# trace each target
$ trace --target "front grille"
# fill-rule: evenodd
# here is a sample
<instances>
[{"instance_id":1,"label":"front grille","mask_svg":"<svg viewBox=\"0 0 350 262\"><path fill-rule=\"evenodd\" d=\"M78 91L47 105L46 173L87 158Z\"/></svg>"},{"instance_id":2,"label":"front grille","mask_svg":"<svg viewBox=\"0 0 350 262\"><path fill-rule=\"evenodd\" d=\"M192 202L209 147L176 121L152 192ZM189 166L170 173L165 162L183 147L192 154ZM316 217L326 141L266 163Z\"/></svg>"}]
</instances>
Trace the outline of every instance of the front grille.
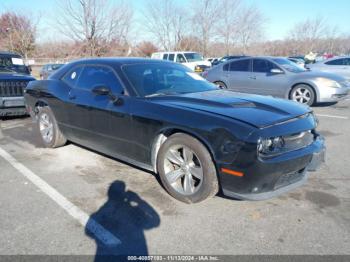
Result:
<instances>
[{"instance_id":1,"label":"front grille","mask_svg":"<svg viewBox=\"0 0 350 262\"><path fill-rule=\"evenodd\" d=\"M0 97L12 97L23 96L23 91L27 85L28 83L28 81L12 81L9 80L5 81L0 81Z\"/></svg>"}]
</instances>

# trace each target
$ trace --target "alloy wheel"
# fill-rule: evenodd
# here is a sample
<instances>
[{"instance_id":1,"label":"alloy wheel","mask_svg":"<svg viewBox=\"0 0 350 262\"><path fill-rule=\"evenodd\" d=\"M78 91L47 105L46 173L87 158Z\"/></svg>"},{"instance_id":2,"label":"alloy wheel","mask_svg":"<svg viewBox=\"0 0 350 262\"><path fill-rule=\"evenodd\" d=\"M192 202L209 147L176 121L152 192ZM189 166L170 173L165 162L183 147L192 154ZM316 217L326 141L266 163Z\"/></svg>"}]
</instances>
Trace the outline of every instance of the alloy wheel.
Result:
<instances>
[{"instance_id":1,"label":"alloy wheel","mask_svg":"<svg viewBox=\"0 0 350 262\"><path fill-rule=\"evenodd\" d=\"M197 192L200 187L201 187L203 179L203 170L202 165L199 159L195 153L189 148L185 146L181 145L176 145L169 148L165 155L164 164L165 176L168 182L174 190L181 194L186 195L191 195Z\"/></svg>"},{"instance_id":2,"label":"alloy wheel","mask_svg":"<svg viewBox=\"0 0 350 262\"><path fill-rule=\"evenodd\" d=\"M311 93L307 88L301 87L295 90L292 95L292 99L297 102L304 104L308 104L311 99Z\"/></svg>"},{"instance_id":3,"label":"alloy wheel","mask_svg":"<svg viewBox=\"0 0 350 262\"><path fill-rule=\"evenodd\" d=\"M53 138L53 124L48 114L46 113L42 113L40 116L39 123L39 127L41 135L43 139L46 143L51 143L51 142Z\"/></svg>"}]
</instances>

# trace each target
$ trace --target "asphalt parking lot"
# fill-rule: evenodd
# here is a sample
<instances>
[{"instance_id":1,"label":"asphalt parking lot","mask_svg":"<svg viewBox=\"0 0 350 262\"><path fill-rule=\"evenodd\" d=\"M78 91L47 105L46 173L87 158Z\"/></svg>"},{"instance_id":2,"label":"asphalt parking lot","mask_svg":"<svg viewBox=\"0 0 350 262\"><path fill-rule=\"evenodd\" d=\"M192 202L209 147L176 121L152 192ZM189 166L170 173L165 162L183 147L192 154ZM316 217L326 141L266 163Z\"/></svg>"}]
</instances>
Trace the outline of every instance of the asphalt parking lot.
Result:
<instances>
[{"instance_id":1,"label":"asphalt parking lot","mask_svg":"<svg viewBox=\"0 0 350 262\"><path fill-rule=\"evenodd\" d=\"M91 255L107 253L119 254L123 253L174 254L340 254L350 254L350 99L332 105L315 106L314 110L320 121L318 129L326 138L327 151L326 164L318 171L310 174L309 182L301 188L277 198L258 202L238 201L219 196L199 204L189 205L178 202L169 196L160 185L155 175L73 144L57 149L44 149L31 118L12 118L1 121L0 142L0 244L0 255L23 254L76 254Z\"/></svg>"}]
</instances>

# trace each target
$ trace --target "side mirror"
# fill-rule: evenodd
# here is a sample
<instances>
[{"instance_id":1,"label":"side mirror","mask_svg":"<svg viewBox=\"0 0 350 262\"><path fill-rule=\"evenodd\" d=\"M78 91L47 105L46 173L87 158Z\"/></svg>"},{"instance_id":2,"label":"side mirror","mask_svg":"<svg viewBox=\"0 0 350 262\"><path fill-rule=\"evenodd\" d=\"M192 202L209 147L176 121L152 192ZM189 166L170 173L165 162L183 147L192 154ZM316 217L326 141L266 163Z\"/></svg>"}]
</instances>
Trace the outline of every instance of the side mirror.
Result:
<instances>
[{"instance_id":1,"label":"side mirror","mask_svg":"<svg viewBox=\"0 0 350 262\"><path fill-rule=\"evenodd\" d=\"M92 91L94 94L103 96L110 95L110 88L106 86L95 86L92 90Z\"/></svg>"},{"instance_id":2,"label":"side mirror","mask_svg":"<svg viewBox=\"0 0 350 262\"><path fill-rule=\"evenodd\" d=\"M271 69L270 73L271 72L273 74L284 74L284 72L280 69L274 68L276 69Z\"/></svg>"}]
</instances>

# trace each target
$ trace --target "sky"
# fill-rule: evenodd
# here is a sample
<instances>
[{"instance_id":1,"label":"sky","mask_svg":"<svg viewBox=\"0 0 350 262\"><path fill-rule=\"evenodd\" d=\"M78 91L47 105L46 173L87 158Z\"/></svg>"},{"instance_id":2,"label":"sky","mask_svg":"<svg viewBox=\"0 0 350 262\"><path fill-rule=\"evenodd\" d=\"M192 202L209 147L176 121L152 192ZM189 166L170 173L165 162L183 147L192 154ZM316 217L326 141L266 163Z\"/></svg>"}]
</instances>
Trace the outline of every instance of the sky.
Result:
<instances>
[{"instance_id":1,"label":"sky","mask_svg":"<svg viewBox=\"0 0 350 262\"><path fill-rule=\"evenodd\" d=\"M320 16L325 18L328 24L338 27L339 31L348 35L350 34L350 0L260 0L241 0L244 4L257 6L262 12L267 20L265 28L266 38L270 40L284 39L294 24L302 21L308 18L314 18ZM55 18L57 14L57 9L55 9L55 4L57 0L0 0L0 13L10 10L18 12L29 13L35 16L39 14L41 18L39 24L39 41L43 42L51 40L56 40L60 37L58 33L51 29L54 24ZM142 16L142 10L147 0L128 0L133 4L136 19ZM190 0L175 0L186 9L191 7Z\"/></svg>"}]
</instances>

